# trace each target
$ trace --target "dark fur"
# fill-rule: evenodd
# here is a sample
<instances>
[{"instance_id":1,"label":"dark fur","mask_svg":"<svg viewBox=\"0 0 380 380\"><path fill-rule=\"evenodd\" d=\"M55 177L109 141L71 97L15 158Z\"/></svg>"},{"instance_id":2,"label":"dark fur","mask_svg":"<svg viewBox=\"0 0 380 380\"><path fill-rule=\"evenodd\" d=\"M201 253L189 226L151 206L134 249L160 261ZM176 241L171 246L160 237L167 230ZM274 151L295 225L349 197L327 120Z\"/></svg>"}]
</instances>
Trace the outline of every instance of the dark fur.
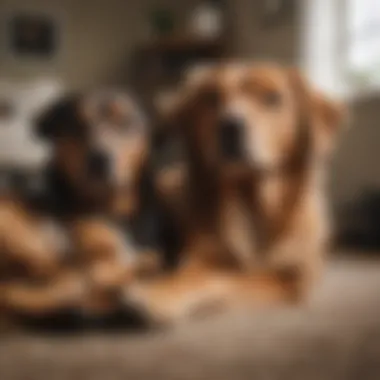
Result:
<instances>
[{"instance_id":1,"label":"dark fur","mask_svg":"<svg viewBox=\"0 0 380 380\"><path fill-rule=\"evenodd\" d=\"M63 230L70 236L71 225L89 218L100 216L105 222L117 227L117 232L131 237L130 243L137 252L154 251L157 257L161 269L173 266L178 243L171 219L159 201L154 186L155 169L154 164L156 152L154 145L150 140L146 142L150 148L137 174L135 191L137 205L132 212L113 214L102 202L87 198L77 190L62 171L54 156L44 169L41 176L43 186L36 191L25 191L19 194L12 194L11 201L17 206L17 210L11 207L11 213L33 215L48 217L58 228ZM65 306L46 310L43 307L37 310L18 310L10 305L8 301L0 302L0 307L8 314L30 326L39 327L70 327L101 326L110 325L115 326L136 321L136 315L131 308L126 306L118 295L130 283L130 279L113 288L110 294L107 289L99 290L103 301L105 291L106 302L112 305L104 312L92 315L83 309L81 303L69 308ZM12 282L21 283L27 287L39 284L44 292L60 273L68 269L78 271L85 277L87 264L77 257L78 252L72 252L63 259L55 257L56 253L52 253L52 265L42 274L33 272L33 256L31 252L28 262L16 262L12 255L12 248L4 244L0 252L0 262L6 262L5 266L0 266L0 285L11 294ZM80 102L86 97L74 95L60 100L55 104L36 121L36 132L38 136L52 143L55 148L60 138L69 133L71 137L82 140L88 138L89 127L80 113ZM23 236L6 236L13 233L17 235L16 231L0 231L4 238L23 239ZM0 204L0 208L8 209L10 202L7 197ZM16 264L26 268L20 278L20 272L15 270ZM148 132L145 137L148 140L152 139L152 133ZM87 258L89 265L92 265L92 258ZM26 228L33 227L27 220ZM152 270L149 263L147 270ZM136 278L141 274L135 273ZM87 302L84 296L83 301Z\"/></svg>"}]
</instances>

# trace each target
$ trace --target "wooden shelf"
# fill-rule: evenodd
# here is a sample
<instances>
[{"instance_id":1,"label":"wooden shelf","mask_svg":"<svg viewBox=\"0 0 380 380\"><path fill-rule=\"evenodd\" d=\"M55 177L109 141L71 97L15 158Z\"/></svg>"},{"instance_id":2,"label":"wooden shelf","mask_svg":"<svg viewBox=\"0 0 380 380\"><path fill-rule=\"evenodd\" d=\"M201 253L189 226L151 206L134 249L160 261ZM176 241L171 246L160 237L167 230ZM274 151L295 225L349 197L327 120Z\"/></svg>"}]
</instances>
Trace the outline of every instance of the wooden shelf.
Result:
<instances>
[{"instance_id":1,"label":"wooden shelf","mask_svg":"<svg viewBox=\"0 0 380 380\"><path fill-rule=\"evenodd\" d=\"M225 42L224 38L212 39L204 39L186 35L176 35L168 37L153 39L146 44L138 47L130 68L130 83L133 87L147 109L154 109L154 100L157 94L163 91L175 88L187 68L200 63L220 61L225 55Z\"/></svg>"},{"instance_id":2,"label":"wooden shelf","mask_svg":"<svg viewBox=\"0 0 380 380\"><path fill-rule=\"evenodd\" d=\"M218 52L222 52L224 46L224 42L221 38L217 39L205 39L188 36L174 36L172 37L162 38L151 42L150 44L143 47L143 50L152 52L161 53L172 53L195 52L208 51L217 53Z\"/></svg>"}]
</instances>

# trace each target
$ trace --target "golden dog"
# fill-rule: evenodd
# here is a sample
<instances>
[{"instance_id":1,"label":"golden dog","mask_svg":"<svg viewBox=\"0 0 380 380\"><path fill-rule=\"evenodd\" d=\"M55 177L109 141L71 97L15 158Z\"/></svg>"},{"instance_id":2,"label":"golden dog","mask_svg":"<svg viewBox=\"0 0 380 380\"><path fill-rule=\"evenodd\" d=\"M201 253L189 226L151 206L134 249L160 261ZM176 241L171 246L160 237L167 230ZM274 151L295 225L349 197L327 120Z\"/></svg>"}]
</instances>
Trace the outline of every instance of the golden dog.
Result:
<instances>
[{"instance_id":1,"label":"golden dog","mask_svg":"<svg viewBox=\"0 0 380 380\"><path fill-rule=\"evenodd\" d=\"M213 306L229 307L234 304L260 306L299 301L304 298L320 273L330 229L325 198L325 183L326 161L330 154L343 117L343 108L318 92L295 70L272 65L236 65L232 63L198 70L186 80L169 115L171 121L183 144L185 151L184 170L164 173L161 185L162 194L184 232L184 245L177 270L154 280L138 282L126 289L125 296L128 301L140 307L154 320L175 321Z\"/></svg>"}]
</instances>

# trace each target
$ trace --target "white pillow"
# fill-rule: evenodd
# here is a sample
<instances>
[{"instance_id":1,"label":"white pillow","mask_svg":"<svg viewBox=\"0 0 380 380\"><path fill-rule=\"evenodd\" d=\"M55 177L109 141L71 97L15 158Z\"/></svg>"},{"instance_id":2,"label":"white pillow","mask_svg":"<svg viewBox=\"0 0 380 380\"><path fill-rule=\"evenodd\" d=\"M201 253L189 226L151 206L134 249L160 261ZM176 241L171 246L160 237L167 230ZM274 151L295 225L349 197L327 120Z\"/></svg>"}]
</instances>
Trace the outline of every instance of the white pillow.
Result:
<instances>
[{"instance_id":1,"label":"white pillow","mask_svg":"<svg viewBox=\"0 0 380 380\"><path fill-rule=\"evenodd\" d=\"M33 121L37 114L43 110L48 104L63 93L63 87L58 81L50 79L34 80L28 83L20 83L0 80L0 99L11 103L14 112L10 118L6 120L0 120L0 166L4 166L18 168L32 169L40 165L46 157L48 150L46 146L42 142L35 138L33 131Z\"/></svg>"}]
</instances>

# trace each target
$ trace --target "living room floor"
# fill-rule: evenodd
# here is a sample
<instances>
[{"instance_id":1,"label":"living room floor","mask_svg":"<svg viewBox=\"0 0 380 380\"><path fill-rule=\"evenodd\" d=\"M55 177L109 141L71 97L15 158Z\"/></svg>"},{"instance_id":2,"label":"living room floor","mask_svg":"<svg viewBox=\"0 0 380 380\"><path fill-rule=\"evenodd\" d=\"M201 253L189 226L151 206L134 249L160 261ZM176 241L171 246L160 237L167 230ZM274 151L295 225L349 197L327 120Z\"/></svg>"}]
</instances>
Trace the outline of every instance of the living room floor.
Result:
<instances>
[{"instance_id":1,"label":"living room floor","mask_svg":"<svg viewBox=\"0 0 380 380\"><path fill-rule=\"evenodd\" d=\"M3 337L0 346L0 380L66 379L79 380L115 379L142 380L148 379L221 380L227 379L284 380L380 380L380 259L370 258L361 258L357 255L332 259L321 285L313 295L311 302L302 310L291 309L264 313L232 313L192 322L169 331L146 334L106 334L73 336L9 335Z\"/></svg>"}]
</instances>

